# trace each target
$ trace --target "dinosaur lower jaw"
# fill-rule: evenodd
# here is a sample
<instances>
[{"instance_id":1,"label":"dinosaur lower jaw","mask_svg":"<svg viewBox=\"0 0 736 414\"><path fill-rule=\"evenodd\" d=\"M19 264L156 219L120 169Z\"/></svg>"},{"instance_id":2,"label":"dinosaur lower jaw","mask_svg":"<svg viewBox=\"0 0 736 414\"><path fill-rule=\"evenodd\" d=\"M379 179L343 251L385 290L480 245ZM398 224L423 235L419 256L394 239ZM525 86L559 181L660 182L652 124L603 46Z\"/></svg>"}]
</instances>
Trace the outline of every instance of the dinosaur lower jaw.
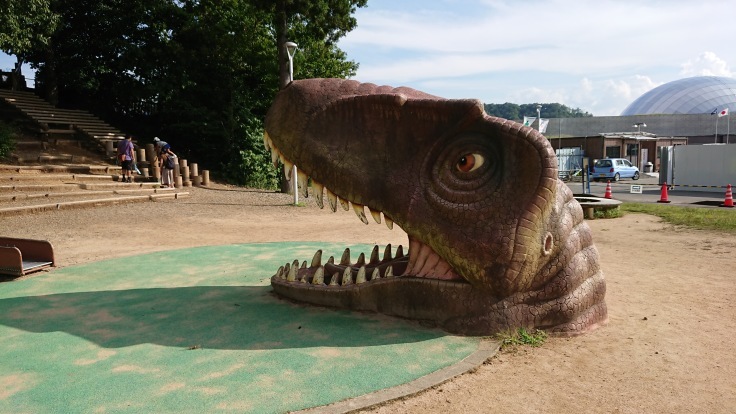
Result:
<instances>
[{"instance_id":1,"label":"dinosaur lower jaw","mask_svg":"<svg viewBox=\"0 0 736 414\"><path fill-rule=\"evenodd\" d=\"M323 264L322 259L322 250L318 250L314 255L309 266L306 260L300 262L298 259L279 267L272 279L281 283L303 284L324 287L328 289L338 287L342 288L367 284L379 281L400 278L415 278L438 279L463 283L468 283L455 272L447 262L438 255L428 246L410 237L410 249L405 256L402 245L398 246L394 257L390 243L384 248L383 258L379 259L379 247L375 245L367 262L365 253L361 253L355 262L351 262L350 249L345 249L338 264L332 256Z\"/></svg>"}]
</instances>

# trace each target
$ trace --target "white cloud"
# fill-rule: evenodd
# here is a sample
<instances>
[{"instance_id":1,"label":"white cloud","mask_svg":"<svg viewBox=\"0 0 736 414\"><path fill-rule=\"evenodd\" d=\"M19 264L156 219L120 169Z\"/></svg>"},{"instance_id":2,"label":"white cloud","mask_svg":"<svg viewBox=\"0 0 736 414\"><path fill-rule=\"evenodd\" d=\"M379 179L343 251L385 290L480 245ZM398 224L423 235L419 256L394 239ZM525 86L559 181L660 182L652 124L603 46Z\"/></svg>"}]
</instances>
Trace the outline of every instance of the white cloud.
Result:
<instances>
[{"instance_id":1,"label":"white cloud","mask_svg":"<svg viewBox=\"0 0 736 414\"><path fill-rule=\"evenodd\" d=\"M706 51L693 60L689 60L681 65L682 69L680 73L684 76L719 76L732 77L733 73L730 69L728 63L720 58L713 52Z\"/></svg>"}]
</instances>

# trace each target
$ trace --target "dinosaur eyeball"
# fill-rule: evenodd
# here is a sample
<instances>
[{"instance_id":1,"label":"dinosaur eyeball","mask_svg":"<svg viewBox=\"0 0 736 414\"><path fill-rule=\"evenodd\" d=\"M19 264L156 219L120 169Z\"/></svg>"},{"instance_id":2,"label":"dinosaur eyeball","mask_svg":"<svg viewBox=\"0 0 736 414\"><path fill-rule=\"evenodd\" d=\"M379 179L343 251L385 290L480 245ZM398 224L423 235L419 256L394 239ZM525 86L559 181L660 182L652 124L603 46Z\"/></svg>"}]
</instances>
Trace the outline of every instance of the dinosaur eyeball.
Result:
<instances>
[{"instance_id":1,"label":"dinosaur eyeball","mask_svg":"<svg viewBox=\"0 0 736 414\"><path fill-rule=\"evenodd\" d=\"M456 165L457 169L462 172L470 172L477 169L483 165L484 161L484 157L477 153L471 153L463 156L459 159Z\"/></svg>"}]
</instances>

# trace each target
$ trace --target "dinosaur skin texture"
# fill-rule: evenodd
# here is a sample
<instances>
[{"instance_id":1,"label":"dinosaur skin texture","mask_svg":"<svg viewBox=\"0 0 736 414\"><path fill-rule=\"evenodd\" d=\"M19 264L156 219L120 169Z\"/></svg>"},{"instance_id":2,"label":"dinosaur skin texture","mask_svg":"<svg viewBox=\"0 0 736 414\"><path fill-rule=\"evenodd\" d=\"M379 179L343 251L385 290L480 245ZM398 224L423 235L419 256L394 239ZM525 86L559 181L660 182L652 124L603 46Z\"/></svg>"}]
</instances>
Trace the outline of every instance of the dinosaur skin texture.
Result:
<instances>
[{"instance_id":1,"label":"dinosaur skin texture","mask_svg":"<svg viewBox=\"0 0 736 414\"><path fill-rule=\"evenodd\" d=\"M381 257L376 246L368 259L363 253L352 263L348 249L338 263L332 257L324 263L319 250L310 264L296 260L281 267L270 280L276 295L317 305L367 311L432 322L449 332L467 335L489 335L516 328L543 329L554 335L576 335L606 324L605 283L597 251L579 205L568 188L557 177L556 157L546 138L537 131L514 122L486 115L479 100L447 100L405 87L396 88L340 79L307 79L293 82L277 95L266 117L264 141L276 165L281 160L289 177L292 164L298 165L298 181L305 192L309 176L318 206L349 209L350 203L361 221L368 225L366 206L375 221L400 226L409 236L409 252L387 246Z\"/></svg>"}]
</instances>

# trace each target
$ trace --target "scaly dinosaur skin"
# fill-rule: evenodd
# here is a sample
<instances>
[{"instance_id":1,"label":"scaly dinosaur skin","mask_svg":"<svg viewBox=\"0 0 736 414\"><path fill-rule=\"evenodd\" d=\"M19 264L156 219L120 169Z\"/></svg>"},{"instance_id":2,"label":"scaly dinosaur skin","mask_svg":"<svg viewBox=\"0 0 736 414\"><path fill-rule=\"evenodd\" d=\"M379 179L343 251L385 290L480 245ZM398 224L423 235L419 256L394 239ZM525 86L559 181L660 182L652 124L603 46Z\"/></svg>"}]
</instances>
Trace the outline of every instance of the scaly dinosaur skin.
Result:
<instances>
[{"instance_id":1,"label":"scaly dinosaur skin","mask_svg":"<svg viewBox=\"0 0 736 414\"><path fill-rule=\"evenodd\" d=\"M544 329L554 334L572 335L588 331L606 322L605 283L589 228L583 220L582 210L567 187L558 179L555 154L544 136L515 122L488 116L478 100L447 100L407 88L394 88L338 79L296 80L278 94L266 117L264 140L276 164L280 158L289 171L292 164L298 165L300 183L304 189L309 175L320 208L324 205L323 187L333 212L340 203L347 211L349 201L361 220L368 225L364 206L377 222L400 226L409 236L409 255L400 247L394 255L390 244L381 260L376 247L367 261L363 255L352 264L347 250L338 264L332 258L323 264L319 250L309 266L295 261L280 268L271 280L275 292L283 297L319 305L379 312L406 318L433 321L447 331L469 335L488 335L519 327Z\"/></svg>"}]
</instances>

